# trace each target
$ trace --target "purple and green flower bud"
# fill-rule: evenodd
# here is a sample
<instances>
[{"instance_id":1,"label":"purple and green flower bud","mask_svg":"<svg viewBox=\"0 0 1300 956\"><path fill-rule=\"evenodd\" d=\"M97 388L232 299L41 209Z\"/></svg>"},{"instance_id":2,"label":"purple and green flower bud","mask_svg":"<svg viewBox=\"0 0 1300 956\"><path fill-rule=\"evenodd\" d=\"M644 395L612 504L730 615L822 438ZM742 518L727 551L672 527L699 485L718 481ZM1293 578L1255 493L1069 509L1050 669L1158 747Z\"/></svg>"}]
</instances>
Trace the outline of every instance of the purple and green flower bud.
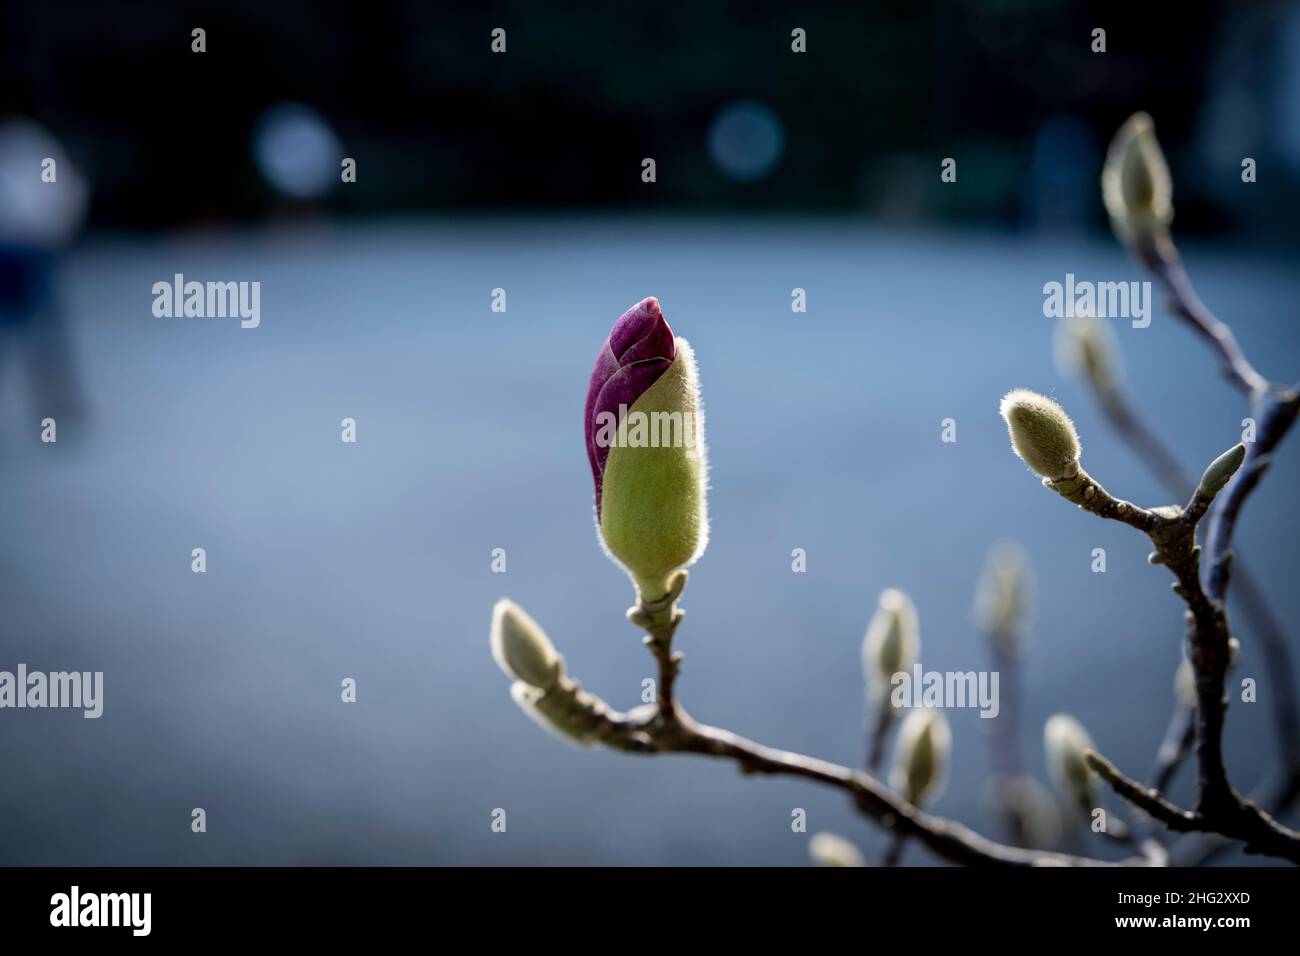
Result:
<instances>
[{"instance_id":1,"label":"purple and green flower bud","mask_svg":"<svg viewBox=\"0 0 1300 956\"><path fill-rule=\"evenodd\" d=\"M698 381L693 354L685 339L674 337L655 297L646 298L619 317L597 357L591 376L584 414L585 439L594 482L597 524L606 549L630 573L644 600L653 601L667 594L672 573L697 559L707 543L706 481L707 469Z\"/></svg>"}]
</instances>

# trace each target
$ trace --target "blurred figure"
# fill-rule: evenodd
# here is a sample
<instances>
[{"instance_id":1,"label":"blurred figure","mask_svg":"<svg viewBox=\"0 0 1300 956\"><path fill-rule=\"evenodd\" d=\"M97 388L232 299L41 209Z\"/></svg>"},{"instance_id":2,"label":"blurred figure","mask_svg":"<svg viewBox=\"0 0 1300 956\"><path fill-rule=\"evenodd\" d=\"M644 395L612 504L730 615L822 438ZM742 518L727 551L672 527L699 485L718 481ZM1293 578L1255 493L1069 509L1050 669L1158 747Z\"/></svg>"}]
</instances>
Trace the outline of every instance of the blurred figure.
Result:
<instances>
[{"instance_id":1,"label":"blurred figure","mask_svg":"<svg viewBox=\"0 0 1300 956\"><path fill-rule=\"evenodd\" d=\"M87 187L52 135L33 121L7 113L0 104L0 373L14 344L20 360L25 359L39 417L77 418L83 410L82 398L54 278L59 259L84 221Z\"/></svg>"}]
</instances>

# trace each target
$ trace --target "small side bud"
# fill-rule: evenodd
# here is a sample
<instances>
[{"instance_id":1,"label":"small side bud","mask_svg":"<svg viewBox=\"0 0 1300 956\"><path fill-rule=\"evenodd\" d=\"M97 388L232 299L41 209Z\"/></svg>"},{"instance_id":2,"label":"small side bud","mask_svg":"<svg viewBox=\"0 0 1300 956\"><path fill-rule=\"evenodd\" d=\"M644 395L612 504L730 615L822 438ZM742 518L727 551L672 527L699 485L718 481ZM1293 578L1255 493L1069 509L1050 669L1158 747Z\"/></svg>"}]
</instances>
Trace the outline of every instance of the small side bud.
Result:
<instances>
[{"instance_id":1,"label":"small side bud","mask_svg":"<svg viewBox=\"0 0 1300 956\"><path fill-rule=\"evenodd\" d=\"M1097 391L1103 393L1113 392L1123 378L1123 368L1114 334L1109 325L1094 315L1088 314L1060 320L1057 326L1054 351L1057 366L1061 374L1086 380Z\"/></svg>"},{"instance_id":2,"label":"small side bud","mask_svg":"<svg viewBox=\"0 0 1300 956\"><path fill-rule=\"evenodd\" d=\"M503 598L496 603L493 610L490 638L491 651L498 664L507 675L535 688L546 690L556 685L565 674L564 662L543 630L525 611L509 599Z\"/></svg>"},{"instance_id":3,"label":"small side bud","mask_svg":"<svg viewBox=\"0 0 1300 956\"><path fill-rule=\"evenodd\" d=\"M1077 475L1081 450L1078 434L1072 421L1059 404L1045 396L1026 389L1015 389L1003 397L1000 407L1000 414L1006 422L1014 452L1035 472L1045 478L1055 481L1071 478Z\"/></svg>"},{"instance_id":4,"label":"small side bud","mask_svg":"<svg viewBox=\"0 0 1300 956\"><path fill-rule=\"evenodd\" d=\"M864 677L871 696L877 699L888 696L892 678L897 672L909 670L918 658L920 649L919 624L916 610L910 598L901 590L890 588L880 594L878 607L871 620L865 635L862 648Z\"/></svg>"},{"instance_id":5,"label":"small side bud","mask_svg":"<svg viewBox=\"0 0 1300 956\"><path fill-rule=\"evenodd\" d=\"M811 837L808 844L808 851L811 859L817 866L832 867L865 867L865 861L859 850L849 841L835 834L828 832L818 832Z\"/></svg>"},{"instance_id":6,"label":"small side bud","mask_svg":"<svg viewBox=\"0 0 1300 956\"><path fill-rule=\"evenodd\" d=\"M889 783L910 802L919 806L925 801L937 797L943 788L951 751L951 734L947 720L940 711L923 708L909 711L900 728Z\"/></svg>"},{"instance_id":7,"label":"small side bud","mask_svg":"<svg viewBox=\"0 0 1300 956\"><path fill-rule=\"evenodd\" d=\"M1133 115L1117 132L1111 143L1103 169L1101 184L1104 202L1114 229L1122 240L1144 242L1166 231L1173 219L1172 194L1172 181L1169 170L1155 134L1152 118L1144 111Z\"/></svg>"},{"instance_id":8,"label":"small side bud","mask_svg":"<svg viewBox=\"0 0 1300 956\"><path fill-rule=\"evenodd\" d=\"M1223 489L1240 467L1244 460L1246 449L1244 444L1239 443L1216 458L1207 468L1200 480L1197 491L1198 497L1212 499Z\"/></svg>"},{"instance_id":9,"label":"small side bud","mask_svg":"<svg viewBox=\"0 0 1300 956\"><path fill-rule=\"evenodd\" d=\"M1044 728L1044 741L1048 771L1055 785L1073 808L1084 813L1095 805L1095 783L1084 757L1086 752L1096 749L1088 733L1076 719L1066 714L1056 714L1048 719Z\"/></svg>"}]
</instances>

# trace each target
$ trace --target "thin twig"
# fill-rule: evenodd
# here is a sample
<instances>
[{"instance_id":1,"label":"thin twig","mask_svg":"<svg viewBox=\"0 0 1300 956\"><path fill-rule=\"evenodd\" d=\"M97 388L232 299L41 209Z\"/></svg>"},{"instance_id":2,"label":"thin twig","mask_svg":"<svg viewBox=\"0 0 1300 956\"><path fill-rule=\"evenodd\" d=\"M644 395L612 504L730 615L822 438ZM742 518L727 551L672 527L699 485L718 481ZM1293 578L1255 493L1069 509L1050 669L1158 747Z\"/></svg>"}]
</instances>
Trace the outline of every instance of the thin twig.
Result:
<instances>
[{"instance_id":1,"label":"thin twig","mask_svg":"<svg viewBox=\"0 0 1300 956\"><path fill-rule=\"evenodd\" d=\"M1285 775L1294 781L1294 790L1300 789L1300 712L1296 705L1294 670L1286 638L1255 579L1246 569L1239 551L1232 560L1232 571L1237 599L1249 629L1255 634L1264 656L1272 690L1269 696L1274 717L1278 758ZM1136 414L1120 387L1089 377L1088 381L1110 425L1176 500L1187 500L1195 488L1179 462L1157 433ZM1165 791L1186 754L1190 752L1195 732L1192 709L1175 701L1168 733L1161 747L1149 781L1156 790ZM1181 315L1198 315L1197 309L1176 310ZM1280 812L1286 807L1268 804L1271 812Z\"/></svg>"},{"instance_id":2,"label":"thin twig","mask_svg":"<svg viewBox=\"0 0 1300 956\"><path fill-rule=\"evenodd\" d=\"M1216 807L1212 813L1181 809L1153 789L1145 787L1126 776L1100 754L1090 751L1084 756L1090 768L1105 780L1121 796L1173 831L1212 833L1243 841L1245 852L1278 857L1300 865L1300 834L1278 823L1269 815L1247 801L1239 801L1229 809Z\"/></svg>"}]
</instances>

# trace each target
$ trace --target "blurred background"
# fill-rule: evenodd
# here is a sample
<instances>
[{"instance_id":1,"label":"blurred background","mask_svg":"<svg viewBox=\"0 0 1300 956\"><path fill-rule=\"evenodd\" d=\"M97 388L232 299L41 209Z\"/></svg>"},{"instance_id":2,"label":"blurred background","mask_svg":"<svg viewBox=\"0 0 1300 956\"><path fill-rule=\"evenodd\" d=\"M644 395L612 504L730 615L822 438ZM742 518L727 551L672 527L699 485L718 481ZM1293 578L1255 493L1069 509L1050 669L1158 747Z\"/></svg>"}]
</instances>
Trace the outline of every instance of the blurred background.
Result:
<instances>
[{"instance_id":1,"label":"blurred background","mask_svg":"<svg viewBox=\"0 0 1300 956\"><path fill-rule=\"evenodd\" d=\"M993 0L967 3L584 5L371 3L360 9L301 4L9 4L0 11L0 669L105 671L104 717L31 710L0 712L0 862L11 864L806 864L808 834L833 829L876 858L887 840L836 795L793 781L744 779L720 762L578 751L541 732L518 712L486 648L491 603L508 593L545 625L582 684L620 708L636 704L652 663L622 615L634 594L596 544L580 411L593 358L620 312L651 294L700 359L712 470L712 539L684 597L682 702L697 717L770 744L856 764L865 750L860 640L880 590L901 586L917 602L927 669L987 669L988 643L969 617L985 554L998 539L1019 540L1034 566L1037 608L1016 729L1025 767L1043 780L1042 722L1055 711L1074 713L1115 763L1140 775L1166 729L1182 627L1180 605L1130 529L1090 519L1043 491L1009 451L996 402L1013 385L1055 394L1080 425L1088 468L1115 493L1151 505L1167 497L1104 423L1086 388L1056 369L1041 287L1048 281L1145 279L1109 234L1096 185L1109 136L1136 109L1151 112L1174 175L1175 232L1195 282L1267 376L1300 378L1296 212L1300 205L1300 5L1293 3L1090 4ZM1113 322L1135 405L1194 473L1238 438L1247 411L1199 342L1157 306L1149 329ZM1246 511L1238 542L1295 647L1300 603L1292 583L1300 451L1292 440ZM1238 673L1259 680L1261 700L1229 710L1229 769L1243 791L1264 779L1272 752L1269 696L1296 692L1271 679L1247 628ZM152 285L179 273L192 280L261 282L261 322L154 317ZM991 722L953 711L954 765L938 811L1000 837L985 802ZM1078 834L1066 846L1110 857L1125 852ZM190 832L192 808L208 811L207 833ZM357 680L357 703L340 702L342 678ZM341 419L356 419L357 443L340 442ZM193 548L207 549L207 573L190 572ZM957 159L957 182L939 181L944 157ZM807 810L808 833L792 833L792 809ZM807 551L807 574L791 573L793 548ZM57 419L57 443L41 442L43 418ZM1243 158L1258 162L1258 182L1242 183ZM492 549L506 549L507 573L492 573ZM793 288L807 290L807 312L791 312ZM939 441L944 418L957 421L957 442ZM507 810L507 833L491 832L493 809ZM791 52L792 29L805 29L807 53Z\"/></svg>"}]
</instances>

